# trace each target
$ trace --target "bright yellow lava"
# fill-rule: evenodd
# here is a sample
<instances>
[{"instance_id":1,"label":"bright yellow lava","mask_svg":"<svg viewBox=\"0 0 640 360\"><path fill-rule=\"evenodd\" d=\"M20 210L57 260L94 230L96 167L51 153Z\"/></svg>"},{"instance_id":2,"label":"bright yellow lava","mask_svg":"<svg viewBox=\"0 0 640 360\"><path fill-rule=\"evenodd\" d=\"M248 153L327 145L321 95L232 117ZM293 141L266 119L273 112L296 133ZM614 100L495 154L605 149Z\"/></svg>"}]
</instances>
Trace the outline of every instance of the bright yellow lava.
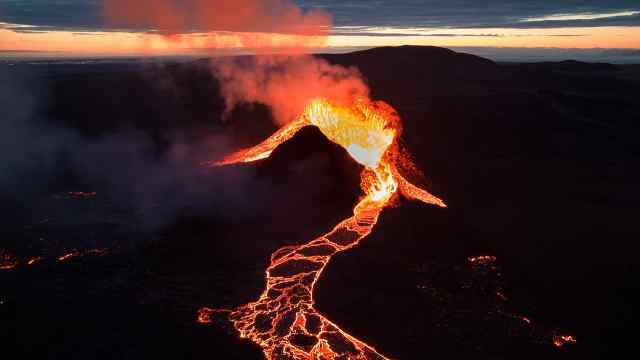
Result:
<instances>
[{"instance_id":1,"label":"bright yellow lava","mask_svg":"<svg viewBox=\"0 0 640 360\"><path fill-rule=\"evenodd\" d=\"M216 166L252 162L269 157L275 148L290 139L304 126L316 126L331 141L345 148L353 159L364 166L361 176L361 186L365 196L355 205L352 216L339 223L329 232L303 245L283 247L272 254L270 266L266 270L266 288L257 301L226 311L204 308L199 311L198 321L208 323L214 314L225 314L242 337L251 339L261 347L267 359L324 360L343 359L348 360L387 359L372 347L348 334L314 309L313 289L318 278L334 254L351 248L371 233L382 211L391 201L398 190L408 198L439 206L446 207L441 200L407 181L397 170L396 162L401 160L395 142L401 131L400 121L394 110L385 103L359 100L350 106L335 105L323 99L315 99L310 102L301 116L295 121L281 129L266 140L254 147L242 150L211 164Z\"/></svg>"}]
</instances>

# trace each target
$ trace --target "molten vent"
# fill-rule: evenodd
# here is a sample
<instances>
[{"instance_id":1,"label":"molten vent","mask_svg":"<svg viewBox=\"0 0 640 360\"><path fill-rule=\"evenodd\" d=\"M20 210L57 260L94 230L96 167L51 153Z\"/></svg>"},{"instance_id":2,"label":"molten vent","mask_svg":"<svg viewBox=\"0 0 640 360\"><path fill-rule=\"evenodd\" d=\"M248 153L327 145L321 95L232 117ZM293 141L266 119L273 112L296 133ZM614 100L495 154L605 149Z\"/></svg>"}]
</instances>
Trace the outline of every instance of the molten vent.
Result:
<instances>
[{"instance_id":1,"label":"molten vent","mask_svg":"<svg viewBox=\"0 0 640 360\"><path fill-rule=\"evenodd\" d=\"M399 156L396 142L401 130L401 123L394 109L384 103L362 99L349 106L335 105L323 99L311 100L297 120L282 128L266 140L254 147L239 151L211 164L217 166L252 162L269 157L275 148L290 139L304 126L316 126L331 141L345 148L352 158L365 167L361 175L361 186L365 196L354 206L353 215L339 223L328 233L303 245L284 247L272 254L270 266L266 270L266 288L258 300L230 311L215 310L206 308L201 309L197 317L199 322L210 322L213 314L226 314L242 337L250 339L261 346L267 359L386 359L372 347L348 334L314 309L313 288L319 276L333 255L356 245L372 231L382 210L388 205L398 190L408 198L443 207L444 202L403 178L397 169L397 161L409 161Z\"/></svg>"}]
</instances>

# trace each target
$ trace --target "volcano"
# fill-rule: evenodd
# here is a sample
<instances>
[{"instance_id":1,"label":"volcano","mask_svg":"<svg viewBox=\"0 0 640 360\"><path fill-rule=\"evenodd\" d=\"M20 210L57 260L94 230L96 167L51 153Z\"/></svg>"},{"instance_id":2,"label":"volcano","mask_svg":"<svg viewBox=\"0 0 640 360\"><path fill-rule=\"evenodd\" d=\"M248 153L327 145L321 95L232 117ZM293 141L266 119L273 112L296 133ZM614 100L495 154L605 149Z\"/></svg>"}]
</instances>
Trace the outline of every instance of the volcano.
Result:
<instances>
[{"instance_id":1,"label":"volcano","mask_svg":"<svg viewBox=\"0 0 640 360\"><path fill-rule=\"evenodd\" d=\"M406 197L442 207L446 207L443 201L410 183L398 172L396 161L410 162L400 157L397 141L401 129L398 115L388 104L361 99L351 106L337 106L323 99L315 99L310 102L301 116L290 124L285 126L266 140L252 148L242 150L212 164L218 166L252 162L268 158L276 148L291 138L304 126L315 126L331 141L343 147L353 159L365 167L361 175L361 185L365 195L353 209L353 215L339 223L328 233L304 245L285 247L277 250L271 257L271 263L266 272L267 286L258 301L239 308L231 312L229 317L242 337L249 338L261 346L268 359L332 359L336 358L385 359L376 350L349 335L320 314L314 308L313 289L320 275L334 254L350 249L371 233L378 220L381 211L392 201L398 190ZM205 308L200 310L199 321L205 323L210 322L215 310Z\"/></svg>"}]
</instances>

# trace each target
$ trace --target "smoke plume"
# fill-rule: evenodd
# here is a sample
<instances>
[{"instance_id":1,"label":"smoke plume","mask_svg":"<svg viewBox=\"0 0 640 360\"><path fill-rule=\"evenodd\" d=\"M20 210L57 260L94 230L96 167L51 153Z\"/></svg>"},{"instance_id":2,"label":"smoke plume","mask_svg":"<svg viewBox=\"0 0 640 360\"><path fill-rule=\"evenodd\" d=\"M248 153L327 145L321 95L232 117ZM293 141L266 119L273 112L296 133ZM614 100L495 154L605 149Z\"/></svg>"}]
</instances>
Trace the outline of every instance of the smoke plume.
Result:
<instances>
[{"instance_id":1,"label":"smoke plume","mask_svg":"<svg viewBox=\"0 0 640 360\"><path fill-rule=\"evenodd\" d=\"M106 23L113 27L141 30L151 30L165 35L175 41L189 41L189 33L215 33L227 35L232 34L236 42L218 42L215 36L209 38L211 48L233 46L242 48L265 49L283 47L291 51L309 46L321 46L331 27L331 18L325 11L315 10L305 12L289 0L185 0L181 1L169 0L138 0L133 2L128 0L105 0L104 5L104 14Z\"/></svg>"},{"instance_id":2,"label":"smoke plume","mask_svg":"<svg viewBox=\"0 0 640 360\"><path fill-rule=\"evenodd\" d=\"M212 71L220 81L222 94L225 100L227 114L240 103L261 103L270 107L279 126L285 124L300 114L308 101L316 97L322 97L340 104L351 102L357 97L368 97L368 87L356 69L331 64L308 54L313 48L324 45L332 24L329 14L320 10L304 11L290 0L187 0L178 2L169 0L154 1L144 0L131 3L127 0L107 0L105 4L105 18L109 23L135 29L156 30L172 41L186 43L196 40L188 34L195 32L206 33L212 49L236 47L260 56L249 58L213 58ZM230 34L236 41L228 42Z\"/></svg>"},{"instance_id":3,"label":"smoke plume","mask_svg":"<svg viewBox=\"0 0 640 360\"><path fill-rule=\"evenodd\" d=\"M368 89L357 69L333 65L323 60L307 55L295 56L262 56L249 59L214 59L212 63L214 72L221 84L221 92L225 100L227 112L240 103L262 103L268 105L272 110L274 117L279 125L283 125L295 119L302 111L309 100L316 97L322 97L341 104L352 103L356 97L368 95Z\"/></svg>"},{"instance_id":4,"label":"smoke plume","mask_svg":"<svg viewBox=\"0 0 640 360\"><path fill-rule=\"evenodd\" d=\"M113 233L121 230L128 236L160 230L172 224L178 215L186 210L196 213L212 212L221 209L219 217L231 217L253 211L254 207L245 192L253 185L253 173L240 169L212 169L200 165L211 156L219 156L227 152L227 137L215 132L203 134L201 130L197 141L190 137L195 130L184 125L180 132L167 130L161 145L146 132L127 127L110 131L102 131L99 137L88 137L72 125L57 123L56 118L68 116L72 111L62 107L51 114L45 110L55 108L58 100L50 93L54 85L45 72L39 73L35 65L7 66L0 64L0 107L4 110L0 120L0 142L3 148L0 158L3 167L0 173L0 210L7 225L0 229L0 234L11 233L0 240L0 248L6 248L9 242L17 242L22 246L43 245L59 241L63 247L76 246L67 244L70 233L78 234L77 238L88 241L104 238L107 247L125 235ZM97 192L97 200L88 208L79 208L76 202L63 200L70 191ZM108 223L108 230L96 235L81 229L95 229ZM96 101L96 111L100 111L105 102ZM160 93L165 98L171 98L170 89ZM124 123L129 119L112 119L113 123ZM77 65L77 70L82 72L82 65ZM81 247L94 245L76 244ZM64 88L68 92L76 89Z\"/></svg>"}]
</instances>

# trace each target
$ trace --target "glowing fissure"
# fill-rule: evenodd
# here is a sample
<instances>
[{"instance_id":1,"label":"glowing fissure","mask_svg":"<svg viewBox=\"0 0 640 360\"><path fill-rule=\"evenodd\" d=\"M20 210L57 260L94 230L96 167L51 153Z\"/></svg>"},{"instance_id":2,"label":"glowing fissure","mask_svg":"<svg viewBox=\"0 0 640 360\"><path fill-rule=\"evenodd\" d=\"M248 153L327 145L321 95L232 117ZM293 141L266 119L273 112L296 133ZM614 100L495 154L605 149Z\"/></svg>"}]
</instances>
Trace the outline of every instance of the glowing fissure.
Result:
<instances>
[{"instance_id":1,"label":"glowing fissure","mask_svg":"<svg viewBox=\"0 0 640 360\"><path fill-rule=\"evenodd\" d=\"M436 197L412 184L401 176L396 167L397 147L393 146L401 129L399 119L393 109L385 103L360 100L349 106L335 105L323 99L315 99L310 102L299 119L284 127L257 146L242 150L211 164L216 166L251 162L269 157L276 147L293 137L297 131L306 126L317 126L329 140L344 147L353 159L365 167L361 175L361 186L365 195L354 207L353 215L339 223L328 233L303 245L283 247L272 254L270 264L266 271L266 288L258 300L230 311L216 310L204 308L199 311L198 321L208 323L216 312L226 314L241 337L250 339L259 345L268 359L387 359L372 347L348 334L323 316L314 308L313 289L320 275L333 255L356 245L372 231L382 210L389 204L398 191L408 198L443 207L444 203Z\"/></svg>"},{"instance_id":2,"label":"glowing fissure","mask_svg":"<svg viewBox=\"0 0 640 360\"><path fill-rule=\"evenodd\" d=\"M90 249L82 251L78 250L73 250L62 255L60 255L54 258L47 258L39 256L21 259L7 254L5 254L0 251L0 270L11 270L20 266L29 267L38 263L45 261L51 262L53 260L60 262L65 262L74 258L93 256L103 256L111 252L107 249Z\"/></svg>"}]
</instances>

